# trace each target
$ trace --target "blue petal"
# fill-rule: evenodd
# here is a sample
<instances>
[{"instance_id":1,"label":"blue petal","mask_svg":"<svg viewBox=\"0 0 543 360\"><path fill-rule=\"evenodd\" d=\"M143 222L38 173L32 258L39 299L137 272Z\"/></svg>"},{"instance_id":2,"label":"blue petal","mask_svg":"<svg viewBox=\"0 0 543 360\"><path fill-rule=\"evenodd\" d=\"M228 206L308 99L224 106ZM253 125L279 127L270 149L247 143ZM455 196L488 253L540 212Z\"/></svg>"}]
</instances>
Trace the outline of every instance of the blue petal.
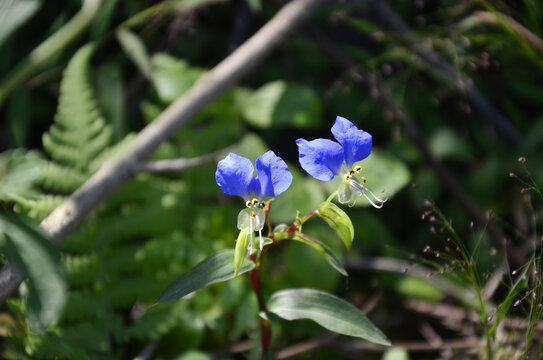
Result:
<instances>
[{"instance_id":1,"label":"blue petal","mask_svg":"<svg viewBox=\"0 0 543 360\"><path fill-rule=\"evenodd\" d=\"M224 193L233 196L240 196L247 200L258 186L258 182L254 177L254 168L250 160L233 153L229 153L227 157L222 160L218 163L216 174L216 182Z\"/></svg>"},{"instance_id":2,"label":"blue petal","mask_svg":"<svg viewBox=\"0 0 543 360\"><path fill-rule=\"evenodd\" d=\"M271 150L260 156L256 161L257 175L257 179L260 185L259 191L255 191L259 199L266 196L277 196L287 190L291 184L293 178L286 163Z\"/></svg>"},{"instance_id":3,"label":"blue petal","mask_svg":"<svg viewBox=\"0 0 543 360\"><path fill-rule=\"evenodd\" d=\"M348 167L350 167L356 162L364 159L370 155L372 148L372 136L368 133L358 129L353 123L343 117L337 116L336 121L331 130L337 141L343 146L345 157L345 162Z\"/></svg>"},{"instance_id":4,"label":"blue petal","mask_svg":"<svg viewBox=\"0 0 543 360\"><path fill-rule=\"evenodd\" d=\"M332 180L335 174L338 174L344 161L344 154L341 145L331 140L319 138L311 141L300 139L296 140L299 151L299 160L303 169L316 179L323 181L328 181Z\"/></svg>"}]
</instances>

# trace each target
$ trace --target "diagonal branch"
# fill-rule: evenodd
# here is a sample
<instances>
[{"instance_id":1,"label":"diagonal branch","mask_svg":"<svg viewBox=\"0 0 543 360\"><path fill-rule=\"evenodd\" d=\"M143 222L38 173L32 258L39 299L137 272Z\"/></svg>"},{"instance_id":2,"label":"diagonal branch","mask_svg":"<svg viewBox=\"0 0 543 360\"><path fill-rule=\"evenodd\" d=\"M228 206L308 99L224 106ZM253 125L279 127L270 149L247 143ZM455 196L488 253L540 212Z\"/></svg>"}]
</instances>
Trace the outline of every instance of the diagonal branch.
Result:
<instances>
[{"instance_id":1,"label":"diagonal branch","mask_svg":"<svg viewBox=\"0 0 543 360\"><path fill-rule=\"evenodd\" d=\"M238 146L235 144L228 147L212 153L192 158L181 158L138 163L134 167L134 173L159 173L178 172L190 168L199 166L211 162L215 161L225 155L229 152L234 150Z\"/></svg>"},{"instance_id":2,"label":"diagonal branch","mask_svg":"<svg viewBox=\"0 0 543 360\"><path fill-rule=\"evenodd\" d=\"M215 100L237 81L250 72L259 63L286 37L287 33L313 13L322 0L293 0L286 5L264 26L234 52L211 70L203 75L189 90L167 108L151 123L144 128L124 151L104 163L101 168L40 224L41 228L58 244L70 233L75 229L90 212L113 192L137 174L137 166L154 152L160 144L170 137L206 106ZM22 277L9 265L0 272L0 304L21 284Z\"/></svg>"}]
</instances>

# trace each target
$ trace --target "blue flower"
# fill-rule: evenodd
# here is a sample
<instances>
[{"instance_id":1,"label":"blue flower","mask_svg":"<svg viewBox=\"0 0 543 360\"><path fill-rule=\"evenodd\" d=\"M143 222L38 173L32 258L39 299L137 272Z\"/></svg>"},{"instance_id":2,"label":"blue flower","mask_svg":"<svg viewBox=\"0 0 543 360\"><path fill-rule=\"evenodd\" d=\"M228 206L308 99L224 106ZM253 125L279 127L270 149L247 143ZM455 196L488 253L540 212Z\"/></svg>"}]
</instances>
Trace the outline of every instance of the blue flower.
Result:
<instances>
[{"instance_id":1,"label":"blue flower","mask_svg":"<svg viewBox=\"0 0 543 360\"><path fill-rule=\"evenodd\" d=\"M240 196L247 201L254 197L259 201L268 196L272 197L277 196L287 190L292 182L292 175L289 171L285 162L271 150L256 159L257 178L254 177L254 167L250 160L233 153L231 153L224 159L219 162L216 173L216 182L224 193L233 196Z\"/></svg>"},{"instance_id":2,"label":"blue flower","mask_svg":"<svg viewBox=\"0 0 543 360\"><path fill-rule=\"evenodd\" d=\"M381 207L386 200L375 195L364 185L367 181L363 176L360 180L354 176L363 170L360 166L353 167L354 163L363 160L370 155L372 148L372 135L358 128L352 122L338 115L331 131L337 142L321 138L310 141L301 138L296 141L299 151L299 160L303 169L316 179L323 181L330 181L337 175L343 175L343 181L338 190L338 200L342 203L348 203L354 205L357 195L363 195L374 207Z\"/></svg>"},{"instance_id":3,"label":"blue flower","mask_svg":"<svg viewBox=\"0 0 543 360\"><path fill-rule=\"evenodd\" d=\"M262 209L264 204L260 201L265 197L271 197L278 196L289 188L292 182L292 176L285 162L271 150L257 158L256 162L257 178L254 177L254 167L250 160L233 153L228 154L225 158L218 163L216 174L216 182L224 193L229 195L242 197L246 202L246 208L239 213L238 218L238 229L250 232L251 236L251 240L249 244L251 254L252 252L252 235L254 231L258 231L260 235L260 247L262 250L263 242L261 231L265 222L265 215Z\"/></svg>"}]
</instances>

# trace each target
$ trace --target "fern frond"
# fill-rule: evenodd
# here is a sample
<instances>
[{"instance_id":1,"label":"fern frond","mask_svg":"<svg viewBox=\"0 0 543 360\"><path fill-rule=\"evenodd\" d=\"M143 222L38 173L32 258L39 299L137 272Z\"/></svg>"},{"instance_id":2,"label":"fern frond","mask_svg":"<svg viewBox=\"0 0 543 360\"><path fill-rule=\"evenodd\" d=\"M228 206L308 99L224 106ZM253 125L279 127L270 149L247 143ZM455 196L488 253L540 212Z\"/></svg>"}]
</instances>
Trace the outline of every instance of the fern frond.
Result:
<instances>
[{"instance_id":1,"label":"fern frond","mask_svg":"<svg viewBox=\"0 0 543 360\"><path fill-rule=\"evenodd\" d=\"M55 124L51 128L49 133L43 135L43 146L52 159L60 163L86 171L88 163L110 145L113 133L112 127L106 124L100 112L88 78L90 68L89 64L94 48L94 44L88 44L80 49L72 58L64 72L61 84L59 102L55 119Z\"/></svg>"},{"instance_id":2,"label":"fern frond","mask_svg":"<svg viewBox=\"0 0 543 360\"><path fill-rule=\"evenodd\" d=\"M71 292L63 312L63 321L72 323L79 321L89 321L96 320L98 315L102 313L100 310L103 306L99 295L92 291L86 290L81 291L73 291Z\"/></svg>"},{"instance_id":3,"label":"fern frond","mask_svg":"<svg viewBox=\"0 0 543 360\"><path fill-rule=\"evenodd\" d=\"M162 236L176 230L179 226L181 209L176 208L177 212L173 211L167 211L161 203L145 203L140 206L125 207L125 209L121 209L122 213L118 216L111 216L102 219L100 226L97 230L98 237L110 244L114 244L138 237L149 237Z\"/></svg>"},{"instance_id":4,"label":"fern frond","mask_svg":"<svg viewBox=\"0 0 543 360\"><path fill-rule=\"evenodd\" d=\"M29 332L25 341L25 350L36 359L49 360L65 359L82 360L89 360L89 357L85 353L83 349L80 349L76 346L65 341L59 334L49 331L49 332L42 334L33 333Z\"/></svg>"},{"instance_id":5,"label":"fern frond","mask_svg":"<svg viewBox=\"0 0 543 360\"><path fill-rule=\"evenodd\" d=\"M75 129L66 129L58 124L54 124L50 127L49 131L51 135L54 139L60 143L68 144L73 147L78 147L92 138L96 136L103 130L106 125L105 119L98 118L86 127L84 131L72 131Z\"/></svg>"},{"instance_id":6,"label":"fern frond","mask_svg":"<svg viewBox=\"0 0 543 360\"><path fill-rule=\"evenodd\" d=\"M104 127L102 131L96 136L93 138L88 140L83 150L83 158L86 166L99 154L107 148L111 142L113 138L113 131L112 127L108 125L109 126Z\"/></svg>"},{"instance_id":7,"label":"fern frond","mask_svg":"<svg viewBox=\"0 0 543 360\"><path fill-rule=\"evenodd\" d=\"M122 333L122 337L124 341L128 341L132 339L145 340L158 338L163 334L165 334L184 320L182 317L183 313L187 310L187 302L175 301L150 308L138 321L131 326L125 329Z\"/></svg>"},{"instance_id":8,"label":"fern frond","mask_svg":"<svg viewBox=\"0 0 543 360\"><path fill-rule=\"evenodd\" d=\"M53 139L49 133L44 133L42 137L42 143L45 150L49 155L53 159L61 164L73 166L79 169L83 169L85 164L80 160L81 156L79 152L75 149L67 145L60 143Z\"/></svg>"},{"instance_id":9,"label":"fern frond","mask_svg":"<svg viewBox=\"0 0 543 360\"><path fill-rule=\"evenodd\" d=\"M186 269L181 267L183 263L187 267L187 258L191 255L190 250L191 242L189 238L180 232L177 231L162 238L155 239L146 242L144 246L140 246L135 255L135 260L143 271L147 273L156 273L158 269L169 270L173 275L182 273Z\"/></svg>"},{"instance_id":10,"label":"fern frond","mask_svg":"<svg viewBox=\"0 0 543 360\"><path fill-rule=\"evenodd\" d=\"M22 213L35 220L41 221L48 215L66 199L62 196L50 195L40 195L38 199L33 200L24 198L17 196L13 196L13 200L14 200L16 204L15 209L18 213Z\"/></svg>"},{"instance_id":11,"label":"fern frond","mask_svg":"<svg viewBox=\"0 0 543 360\"><path fill-rule=\"evenodd\" d=\"M136 302L153 303L156 298L156 294L158 294L166 288L169 283L173 280L172 278L160 279L156 276L152 275L141 274L137 277L119 277L113 282L107 285L104 290L107 294L111 305L113 309L131 308ZM145 286L141 286L141 284L146 284Z\"/></svg>"},{"instance_id":12,"label":"fern frond","mask_svg":"<svg viewBox=\"0 0 543 360\"><path fill-rule=\"evenodd\" d=\"M37 182L37 184L50 191L64 193L70 193L76 190L80 186L82 185L87 178L87 175L74 168L63 166L53 162L47 162L40 177Z\"/></svg>"},{"instance_id":13,"label":"fern frond","mask_svg":"<svg viewBox=\"0 0 543 360\"><path fill-rule=\"evenodd\" d=\"M94 284L98 276L100 266L97 254L91 252L91 254L80 256L68 255L64 255L63 260L67 271L69 275L70 283L75 287L89 286Z\"/></svg>"}]
</instances>

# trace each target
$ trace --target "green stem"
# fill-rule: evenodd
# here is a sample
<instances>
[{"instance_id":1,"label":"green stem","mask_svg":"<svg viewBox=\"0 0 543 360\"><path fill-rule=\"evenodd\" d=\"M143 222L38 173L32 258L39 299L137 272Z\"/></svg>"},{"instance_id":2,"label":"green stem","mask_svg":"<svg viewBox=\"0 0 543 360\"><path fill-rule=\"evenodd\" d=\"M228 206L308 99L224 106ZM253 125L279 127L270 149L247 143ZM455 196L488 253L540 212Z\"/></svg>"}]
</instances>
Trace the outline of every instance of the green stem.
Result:
<instances>
[{"instance_id":1,"label":"green stem","mask_svg":"<svg viewBox=\"0 0 543 360\"><path fill-rule=\"evenodd\" d=\"M324 201L328 203L332 201L337 194L337 191L334 191L327 199L328 200Z\"/></svg>"},{"instance_id":2,"label":"green stem","mask_svg":"<svg viewBox=\"0 0 543 360\"><path fill-rule=\"evenodd\" d=\"M486 344L487 360L493 360L493 355L492 342L490 330L488 324L488 316L487 307L482 296L482 291L479 286L476 286L476 290L477 298L479 303L481 314L481 321L485 335Z\"/></svg>"},{"instance_id":3,"label":"green stem","mask_svg":"<svg viewBox=\"0 0 543 360\"><path fill-rule=\"evenodd\" d=\"M12 92L37 72L46 62L63 49L89 26L99 10L102 0L85 0L81 9L74 17L54 34L42 43L31 52L26 59L21 62L11 73L8 77L4 78L0 84L0 108Z\"/></svg>"},{"instance_id":4,"label":"green stem","mask_svg":"<svg viewBox=\"0 0 543 360\"><path fill-rule=\"evenodd\" d=\"M190 1L177 0L173 1L167 0L151 6L132 16L119 25L119 28L126 27L131 28L139 26L149 20L149 18L154 17L158 14L162 14L177 11L185 11L206 4L225 2L224 0L188 0Z\"/></svg>"},{"instance_id":5,"label":"green stem","mask_svg":"<svg viewBox=\"0 0 543 360\"><path fill-rule=\"evenodd\" d=\"M260 270L263 250L260 256L256 261L257 265L249 274L251 286L256 295L259 309L259 314L265 314L268 310L262 293L261 272ZM271 339L271 321L263 316L259 315L260 332L261 352L261 359L265 360L270 349Z\"/></svg>"},{"instance_id":6,"label":"green stem","mask_svg":"<svg viewBox=\"0 0 543 360\"><path fill-rule=\"evenodd\" d=\"M489 327L487 306L483 298L483 291L481 287L481 282L474 264L474 256L469 254L468 250L458 234L444 215L436 206L432 206L432 210L437 214L441 222L451 235L461 257L460 262L462 270L473 287L476 294L479 307L479 315L482 327L485 334L486 346L487 360L493 360L492 335ZM474 252L477 252L480 244L478 243Z\"/></svg>"},{"instance_id":7,"label":"green stem","mask_svg":"<svg viewBox=\"0 0 543 360\"><path fill-rule=\"evenodd\" d=\"M270 245L264 247L261 251L251 255L251 259L256 263L256 267L251 271L249 272L250 284L256 296L259 310L260 339L261 345L261 359L265 360L270 349L271 339L271 322L267 317L263 317L263 314L266 314L268 310L262 292L261 267L264 255L270 246ZM268 236L273 237L273 233L269 219L269 213L271 208L271 204L274 199L272 198L266 202L264 209L265 217L269 231Z\"/></svg>"}]
</instances>

